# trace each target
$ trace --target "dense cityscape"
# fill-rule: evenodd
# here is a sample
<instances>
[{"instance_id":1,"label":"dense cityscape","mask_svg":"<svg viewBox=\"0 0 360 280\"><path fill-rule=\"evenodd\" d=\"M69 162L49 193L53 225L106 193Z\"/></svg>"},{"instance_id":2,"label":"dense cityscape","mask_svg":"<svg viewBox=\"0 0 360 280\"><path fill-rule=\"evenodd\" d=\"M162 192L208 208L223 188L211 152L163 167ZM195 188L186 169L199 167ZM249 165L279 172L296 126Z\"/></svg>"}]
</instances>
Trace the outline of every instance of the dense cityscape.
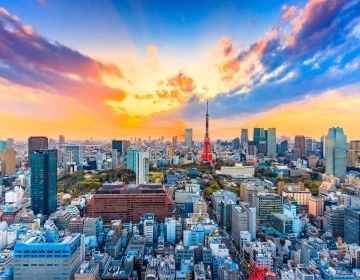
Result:
<instances>
[{"instance_id":1,"label":"dense cityscape","mask_svg":"<svg viewBox=\"0 0 360 280\"><path fill-rule=\"evenodd\" d=\"M323 280L360 280L360 0L195 0L105 0L0 0L0 280Z\"/></svg>"},{"instance_id":2,"label":"dense cityscape","mask_svg":"<svg viewBox=\"0 0 360 280\"><path fill-rule=\"evenodd\" d=\"M204 143L193 141L191 128L185 128L185 141L179 141L175 135L172 139L141 139L102 141L87 140L74 143L61 136L56 140L41 136L31 136L26 143L9 138L0 141L2 186L1 191L1 275L2 279L177 279L289 279L359 279L360 233L360 140L348 142L343 128L332 128L319 140L297 134L294 139L277 137L275 128L253 128L253 138L249 140L249 131L245 127L233 141L210 141L209 128L209 114L207 108Z\"/></svg>"}]
</instances>

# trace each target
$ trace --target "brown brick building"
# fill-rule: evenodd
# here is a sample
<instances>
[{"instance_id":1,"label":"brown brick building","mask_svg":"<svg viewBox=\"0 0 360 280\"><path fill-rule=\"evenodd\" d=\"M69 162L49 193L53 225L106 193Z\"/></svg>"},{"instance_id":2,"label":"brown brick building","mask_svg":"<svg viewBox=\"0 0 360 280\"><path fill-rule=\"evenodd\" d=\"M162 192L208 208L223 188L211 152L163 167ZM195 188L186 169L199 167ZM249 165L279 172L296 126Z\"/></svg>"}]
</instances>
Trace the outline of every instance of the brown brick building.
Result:
<instances>
[{"instance_id":1,"label":"brown brick building","mask_svg":"<svg viewBox=\"0 0 360 280\"><path fill-rule=\"evenodd\" d=\"M102 217L104 223L110 223L111 220L121 220L125 222L131 221L136 222L146 213L153 213L156 221L163 221L167 217L172 216L172 200L168 193L166 192L165 187L159 184L148 184L140 185L137 187L130 187L119 183L114 184L103 184L99 190L90 200L87 205L87 216L92 217Z\"/></svg>"}]
</instances>

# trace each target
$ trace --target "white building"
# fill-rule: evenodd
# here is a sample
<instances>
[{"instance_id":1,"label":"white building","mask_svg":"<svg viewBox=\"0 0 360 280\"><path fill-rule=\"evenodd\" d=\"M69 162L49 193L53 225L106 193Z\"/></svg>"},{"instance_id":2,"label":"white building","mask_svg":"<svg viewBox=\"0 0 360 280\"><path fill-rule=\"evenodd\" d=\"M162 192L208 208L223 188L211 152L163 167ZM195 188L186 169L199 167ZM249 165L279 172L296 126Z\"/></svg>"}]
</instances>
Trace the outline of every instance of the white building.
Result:
<instances>
[{"instance_id":1,"label":"white building","mask_svg":"<svg viewBox=\"0 0 360 280\"><path fill-rule=\"evenodd\" d=\"M253 166L244 166L240 164L236 164L235 166L230 166L232 167L226 166L222 166L220 171L216 171L217 174L226 175L228 175L234 177L241 177L246 178L253 177L255 173L255 167Z\"/></svg>"},{"instance_id":2,"label":"white building","mask_svg":"<svg viewBox=\"0 0 360 280\"><path fill-rule=\"evenodd\" d=\"M139 152L137 153L136 162L136 185L149 183L149 153L147 152Z\"/></svg>"}]
</instances>

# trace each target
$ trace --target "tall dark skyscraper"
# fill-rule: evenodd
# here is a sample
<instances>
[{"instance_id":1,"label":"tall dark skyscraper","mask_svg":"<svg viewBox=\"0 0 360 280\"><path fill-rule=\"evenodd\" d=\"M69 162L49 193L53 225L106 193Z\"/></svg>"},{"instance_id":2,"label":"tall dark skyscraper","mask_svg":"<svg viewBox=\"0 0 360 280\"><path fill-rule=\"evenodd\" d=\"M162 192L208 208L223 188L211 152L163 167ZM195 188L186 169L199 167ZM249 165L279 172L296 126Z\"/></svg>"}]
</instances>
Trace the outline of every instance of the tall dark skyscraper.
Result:
<instances>
[{"instance_id":1,"label":"tall dark skyscraper","mask_svg":"<svg viewBox=\"0 0 360 280\"><path fill-rule=\"evenodd\" d=\"M57 207L57 152L56 148L51 150L39 150L32 152L31 157L31 194L31 207L35 215L41 213L47 215L54 211Z\"/></svg>"},{"instance_id":2,"label":"tall dark skyscraper","mask_svg":"<svg viewBox=\"0 0 360 280\"><path fill-rule=\"evenodd\" d=\"M265 141L265 132L264 128L254 128L253 135L253 143L254 141L256 145L258 145L260 141Z\"/></svg>"},{"instance_id":3,"label":"tall dark skyscraper","mask_svg":"<svg viewBox=\"0 0 360 280\"><path fill-rule=\"evenodd\" d=\"M61 147L62 146L65 144L65 136L63 135L59 135L59 138L58 143Z\"/></svg>"},{"instance_id":4,"label":"tall dark skyscraper","mask_svg":"<svg viewBox=\"0 0 360 280\"><path fill-rule=\"evenodd\" d=\"M297 158L300 158L306 154L306 147L305 140L305 136L301 135L296 135L295 137L295 141L294 150L296 151L294 151Z\"/></svg>"},{"instance_id":5,"label":"tall dark skyscraper","mask_svg":"<svg viewBox=\"0 0 360 280\"><path fill-rule=\"evenodd\" d=\"M48 138L43 136L33 136L28 138L28 165L31 166L31 155L34 151L39 150L48 149Z\"/></svg>"},{"instance_id":6,"label":"tall dark skyscraper","mask_svg":"<svg viewBox=\"0 0 360 280\"><path fill-rule=\"evenodd\" d=\"M121 140L112 140L112 150L117 150L118 155L122 155L123 153L123 141Z\"/></svg>"}]
</instances>

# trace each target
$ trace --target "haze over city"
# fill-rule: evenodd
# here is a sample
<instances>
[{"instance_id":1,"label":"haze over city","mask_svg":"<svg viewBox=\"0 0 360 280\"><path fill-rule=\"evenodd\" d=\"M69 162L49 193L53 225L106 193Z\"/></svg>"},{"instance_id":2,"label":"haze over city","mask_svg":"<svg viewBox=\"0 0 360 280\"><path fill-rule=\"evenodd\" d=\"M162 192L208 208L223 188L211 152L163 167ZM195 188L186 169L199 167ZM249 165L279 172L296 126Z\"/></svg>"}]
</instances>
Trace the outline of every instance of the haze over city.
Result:
<instances>
[{"instance_id":1,"label":"haze over city","mask_svg":"<svg viewBox=\"0 0 360 280\"><path fill-rule=\"evenodd\" d=\"M334 1L311 0L307 1L175 1L170 4L157 1L22 1L3 0L0 4L0 119L2 135L25 139L30 135L46 135L52 137L63 134L72 139L86 139L90 137L101 139L140 137L184 137L184 128L191 126L194 130L194 139L199 140L203 138L204 129L205 101L209 100L211 139L230 139L238 136L242 127L276 127L278 136L302 134L318 138L326 134L329 127L340 126L344 128L349 139L356 139L360 120L360 87L359 83L360 47L359 1L338 0Z\"/></svg>"}]
</instances>

